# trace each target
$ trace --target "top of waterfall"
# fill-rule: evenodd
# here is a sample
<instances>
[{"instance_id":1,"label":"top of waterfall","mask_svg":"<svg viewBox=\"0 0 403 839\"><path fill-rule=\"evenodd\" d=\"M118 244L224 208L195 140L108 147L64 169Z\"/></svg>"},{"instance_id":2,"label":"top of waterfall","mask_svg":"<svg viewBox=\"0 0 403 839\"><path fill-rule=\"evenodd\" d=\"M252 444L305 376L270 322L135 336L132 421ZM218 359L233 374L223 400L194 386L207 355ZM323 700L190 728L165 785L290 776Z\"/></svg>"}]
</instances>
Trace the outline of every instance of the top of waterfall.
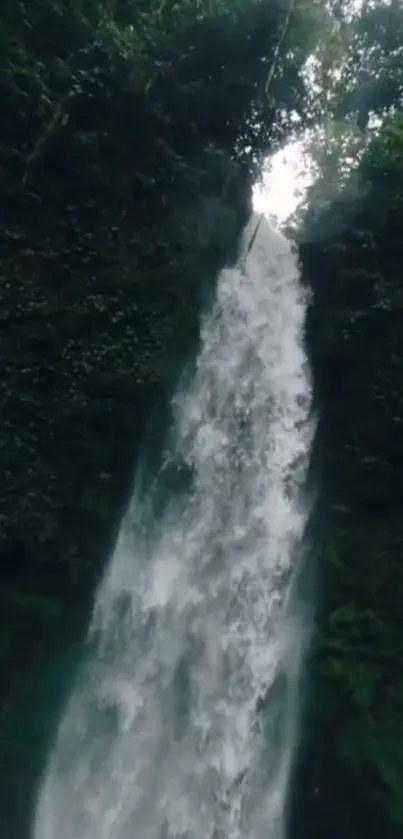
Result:
<instances>
[{"instance_id":1,"label":"top of waterfall","mask_svg":"<svg viewBox=\"0 0 403 839\"><path fill-rule=\"evenodd\" d=\"M258 245L269 253L274 253L279 256L290 253L292 249L290 243L267 219L263 214L253 212L244 230L242 241L242 265L245 265L249 253Z\"/></svg>"}]
</instances>

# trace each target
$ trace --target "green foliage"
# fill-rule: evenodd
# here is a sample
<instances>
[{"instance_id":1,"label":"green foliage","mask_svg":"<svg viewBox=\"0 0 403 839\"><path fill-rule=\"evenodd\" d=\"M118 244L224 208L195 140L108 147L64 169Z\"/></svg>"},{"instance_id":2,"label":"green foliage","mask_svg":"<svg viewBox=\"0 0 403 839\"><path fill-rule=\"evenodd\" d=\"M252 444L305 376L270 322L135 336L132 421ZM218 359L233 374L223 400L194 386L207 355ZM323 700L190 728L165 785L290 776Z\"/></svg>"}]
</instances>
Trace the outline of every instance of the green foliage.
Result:
<instances>
[{"instance_id":1,"label":"green foliage","mask_svg":"<svg viewBox=\"0 0 403 839\"><path fill-rule=\"evenodd\" d=\"M249 212L251 184L260 161L273 145L285 139L297 118L305 119L307 88L301 71L315 37L318 1L296 0L287 19L288 3L276 0L2 0L0 30L0 295L2 419L0 504L2 583L0 626L0 663L4 686L0 706L0 782L4 804L0 813L0 835L27 836L30 806L58 710L74 667L69 656L73 638L79 648L96 582L111 547L130 490L134 465L148 426L153 458L157 463L169 414L169 394L185 360L197 343L199 315L221 266L236 258L240 230Z\"/></svg>"},{"instance_id":2,"label":"green foliage","mask_svg":"<svg viewBox=\"0 0 403 839\"><path fill-rule=\"evenodd\" d=\"M382 3L374 2L365 3L362 14L356 15L350 28L348 52L345 59L342 76L335 92L338 101L337 112L339 116L354 118L361 129L366 130L371 115L383 116L393 108L399 108L403 103L403 11L400 0L388 0Z\"/></svg>"},{"instance_id":3,"label":"green foliage","mask_svg":"<svg viewBox=\"0 0 403 839\"><path fill-rule=\"evenodd\" d=\"M339 187L337 198L326 208L316 206L306 220L306 243L300 248L305 270L314 288L316 304L310 315L309 336L322 412L322 425L325 480L330 497L329 542L321 567L321 592L316 641L311 663L312 694L310 746L306 746L311 768L305 771L321 775L323 803L314 804L319 829L333 837L341 826L336 808L345 808L344 835L353 837L362 830L367 835L399 836L403 815L403 748L402 744L403 684L401 666L403 647L401 608L403 593L403 530L401 512L403 485L401 465L403 455L402 420L403 339L402 324L403 123L401 115L386 119L380 132L372 139L354 176L359 192L349 184ZM343 778L343 794L334 793L332 772Z\"/></svg>"},{"instance_id":4,"label":"green foliage","mask_svg":"<svg viewBox=\"0 0 403 839\"><path fill-rule=\"evenodd\" d=\"M293 220L297 227L308 216L310 222L338 204L353 204L364 199L367 184L364 167L360 166L364 156L371 170L370 181L374 176L369 158L372 141L388 118L393 121L403 105L403 7L399 0L387 0L380 2L369 0L361 5L338 1L327 5L329 16L323 18L321 33L309 63L309 73L311 80L311 95L309 104L310 120L308 128L304 124L300 134L309 157L312 182ZM305 235L310 235L309 230L305 229Z\"/></svg>"},{"instance_id":5,"label":"green foliage","mask_svg":"<svg viewBox=\"0 0 403 839\"><path fill-rule=\"evenodd\" d=\"M403 115L399 115L394 118L389 118L385 120L381 134L372 143L363 162L362 173L363 179L368 182L377 192L377 196L382 202L383 209L391 215L395 212L402 212L401 206L403 199L399 186L403 181Z\"/></svg>"},{"instance_id":6,"label":"green foliage","mask_svg":"<svg viewBox=\"0 0 403 839\"><path fill-rule=\"evenodd\" d=\"M148 121L141 128L147 132L150 170L153 156L161 155L161 144L178 153L216 143L232 155L235 146L251 161L265 152L275 130L281 133L286 129L292 108L303 112L304 88L298 71L307 54L309 43L301 43L299 2L296 7L271 88L270 106L264 91L282 21L282 3L238 2L193 2L134 4L100 2L68 4L35 0L28 6L23 3L10 4L2 28L3 46L1 61L4 78L3 94L9 107L17 110L24 123L24 136L14 135L11 153L16 166L31 168L47 142L55 142L59 129L69 136L69 122L77 130L88 132L95 151L100 141L99 133L123 107ZM91 108L87 118L90 129L80 125L83 106ZM110 101L114 91L119 90L118 103ZM140 163L133 148L132 164ZM142 165L147 150L142 145ZM211 46L208 56L205 49L207 42ZM92 119L98 113L101 124Z\"/></svg>"}]
</instances>

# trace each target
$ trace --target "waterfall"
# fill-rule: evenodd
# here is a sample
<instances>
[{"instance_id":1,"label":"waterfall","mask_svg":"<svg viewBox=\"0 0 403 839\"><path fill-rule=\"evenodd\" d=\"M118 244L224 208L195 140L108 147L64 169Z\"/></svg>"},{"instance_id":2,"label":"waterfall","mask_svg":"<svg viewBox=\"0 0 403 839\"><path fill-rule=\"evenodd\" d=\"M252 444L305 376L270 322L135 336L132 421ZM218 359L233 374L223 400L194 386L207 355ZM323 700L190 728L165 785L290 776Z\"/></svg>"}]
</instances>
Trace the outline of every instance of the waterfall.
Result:
<instances>
[{"instance_id":1,"label":"waterfall","mask_svg":"<svg viewBox=\"0 0 403 839\"><path fill-rule=\"evenodd\" d=\"M301 286L297 261L287 240L254 214L244 232L238 265L220 272L214 303L202 321L200 349L193 373L181 384L173 401L173 421L161 470L146 493L135 490L116 547L96 597L85 660L60 725L39 796L34 832L37 839L283 839L287 793L298 727L300 669L309 632L298 584L304 561L304 532L308 515L304 486L312 436L310 375L303 344L307 296Z\"/></svg>"}]
</instances>

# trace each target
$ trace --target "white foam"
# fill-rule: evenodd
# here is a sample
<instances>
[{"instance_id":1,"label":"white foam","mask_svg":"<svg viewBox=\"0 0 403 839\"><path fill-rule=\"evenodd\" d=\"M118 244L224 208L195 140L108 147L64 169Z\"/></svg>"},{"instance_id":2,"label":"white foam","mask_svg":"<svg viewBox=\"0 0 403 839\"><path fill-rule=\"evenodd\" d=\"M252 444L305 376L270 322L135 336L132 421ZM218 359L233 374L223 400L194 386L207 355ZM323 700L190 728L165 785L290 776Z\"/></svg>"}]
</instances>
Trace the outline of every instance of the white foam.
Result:
<instances>
[{"instance_id":1,"label":"white foam","mask_svg":"<svg viewBox=\"0 0 403 839\"><path fill-rule=\"evenodd\" d=\"M299 569L306 514L301 493L312 434L310 415L311 387L303 341L306 303L295 258L286 240L262 220L249 253L248 248L259 219L254 215L244 233L239 267L224 270L219 277L215 304L202 323L202 346L192 381L174 398L175 423L165 466L185 465L192 479L188 493L170 497L148 539L141 539L130 512L97 598L91 631L95 653L81 674L64 715L39 799L35 831L37 839L282 839L287 792L298 714L298 682L306 635L292 583ZM138 500L134 517L140 521L142 502Z\"/></svg>"}]
</instances>

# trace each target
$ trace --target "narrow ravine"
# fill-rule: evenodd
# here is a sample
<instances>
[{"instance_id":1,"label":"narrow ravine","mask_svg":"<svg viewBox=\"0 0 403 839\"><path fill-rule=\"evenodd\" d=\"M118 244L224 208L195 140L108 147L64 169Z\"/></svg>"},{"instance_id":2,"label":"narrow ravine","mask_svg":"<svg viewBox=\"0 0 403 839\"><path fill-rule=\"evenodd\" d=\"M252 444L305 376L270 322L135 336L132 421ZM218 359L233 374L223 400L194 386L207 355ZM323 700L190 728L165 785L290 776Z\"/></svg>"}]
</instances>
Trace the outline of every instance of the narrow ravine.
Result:
<instances>
[{"instance_id":1,"label":"narrow ravine","mask_svg":"<svg viewBox=\"0 0 403 839\"><path fill-rule=\"evenodd\" d=\"M33 834L41 839L284 839L288 784L298 733L300 672L309 631L297 584L306 559L303 539L308 513L303 492L312 436L310 372L303 344L306 301L295 256L284 238L254 214L244 233L238 266L221 271L214 304L203 320L200 350L194 372L179 389L174 402L174 418L163 467L146 496L136 490L108 568L96 598L85 663L64 714L40 794Z\"/></svg>"}]
</instances>

